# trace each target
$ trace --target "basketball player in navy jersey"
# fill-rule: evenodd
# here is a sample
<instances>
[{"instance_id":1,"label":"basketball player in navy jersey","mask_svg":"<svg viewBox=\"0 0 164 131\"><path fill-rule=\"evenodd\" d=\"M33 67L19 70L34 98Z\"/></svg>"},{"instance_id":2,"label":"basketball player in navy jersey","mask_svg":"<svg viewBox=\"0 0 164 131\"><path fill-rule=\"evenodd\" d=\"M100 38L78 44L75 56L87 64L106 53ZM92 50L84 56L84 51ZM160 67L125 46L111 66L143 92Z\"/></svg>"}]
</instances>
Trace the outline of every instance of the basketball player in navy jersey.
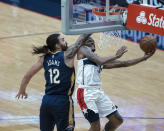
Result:
<instances>
[{"instance_id":1,"label":"basketball player in navy jersey","mask_svg":"<svg viewBox=\"0 0 164 131\"><path fill-rule=\"evenodd\" d=\"M117 108L112 102L109 97L105 94L101 87L101 82L100 73L102 69L108 69L124 67L128 67L136 64L146 60L153 55L155 51L149 54L146 54L142 57L137 59L124 61L115 60L121 57L127 50L125 46L121 47L114 56L110 57L100 57L94 53L95 49L95 45L94 41L90 36L89 38L86 42L85 46L80 47L80 48L77 54L77 59L78 63L77 68L77 74L76 81L78 85L78 88L76 92L76 97L80 107L85 117L89 122L91 126L89 130L90 131L100 131L100 121L99 116L104 117L105 117L110 121L108 122L107 122L105 126L104 131L114 131L122 124L123 120L123 119L117 110Z\"/></svg>"},{"instance_id":2,"label":"basketball player in navy jersey","mask_svg":"<svg viewBox=\"0 0 164 131\"><path fill-rule=\"evenodd\" d=\"M46 41L46 45L39 47L34 47L33 50L33 54L40 54L41 56L37 62L37 63L32 66L30 70L26 73L21 83L19 91L17 95L16 96L19 100L20 96L22 98L27 98L28 96L26 92L26 88L28 84L31 79L37 72L43 68L45 70L44 74L46 82L46 85L45 94L42 100L42 103L40 109L40 130L43 131L53 131L55 124L57 127L57 131L73 131L74 129L74 117L72 96L74 89L74 82L75 78L74 71L74 58L79 48L90 35L88 34L81 35L75 43L69 47L67 47L67 43L64 38L63 35L59 34L53 34L48 37Z\"/></svg>"}]
</instances>

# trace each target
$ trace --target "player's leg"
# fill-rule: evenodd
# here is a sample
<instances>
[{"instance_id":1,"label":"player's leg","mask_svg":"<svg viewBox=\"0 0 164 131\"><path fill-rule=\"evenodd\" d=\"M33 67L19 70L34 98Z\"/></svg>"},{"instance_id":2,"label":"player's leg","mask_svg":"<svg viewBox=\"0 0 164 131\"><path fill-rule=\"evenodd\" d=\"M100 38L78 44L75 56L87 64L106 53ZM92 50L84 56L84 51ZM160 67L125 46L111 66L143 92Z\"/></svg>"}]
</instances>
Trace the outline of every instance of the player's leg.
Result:
<instances>
[{"instance_id":1,"label":"player's leg","mask_svg":"<svg viewBox=\"0 0 164 131\"><path fill-rule=\"evenodd\" d=\"M45 96L44 97L42 101L42 103L40 109L40 130L43 131L53 131L55 124L54 118L53 117L50 112L49 107L48 109L47 104Z\"/></svg>"},{"instance_id":2,"label":"player's leg","mask_svg":"<svg viewBox=\"0 0 164 131\"><path fill-rule=\"evenodd\" d=\"M98 120L89 124L92 126L90 127L89 131L100 131L101 127L100 129L100 120Z\"/></svg>"},{"instance_id":3,"label":"player's leg","mask_svg":"<svg viewBox=\"0 0 164 131\"><path fill-rule=\"evenodd\" d=\"M109 121L110 122L107 122L105 126L104 131L114 131L123 123L123 119L121 115L120 115L118 111L115 111L115 112L107 116L107 117Z\"/></svg>"},{"instance_id":4,"label":"player's leg","mask_svg":"<svg viewBox=\"0 0 164 131\"><path fill-rule=\"evenodd\" d=\"M97 92L94 90L90 90L86 89L88 90L82 88L78 88L77 93L77 100L82 112L83 112L83 114L85 118L86 119L88 120L91 126L89 130L90 131L100 131L100 126L101 128L100 124L99 115L96 103L97 96Z\"/></svg>"},{"instance_id":5,"label":"player's leg","mask_svg":"<svg viewBox=\"0 0 164 131\"><path fill-rule=\"evenodd\" d=\"M54 110L53 108L51 109L56 111L53 112L52 110L52 113L55 119L57 127L57 131L73 131L74 129L75 124L74 119L74 109L73 102L72 98L67 96L65 97L66 96L60 97L59 95L60 99L60 104L58 106L54 106Z\"/></svg>"},{"instance_id":6,"label":"player's leg","mask_svg":"<svg viewBox=\"0 0 164 131\"><path fill-rule=\"evenodd\" d=\"M99 111L99 114L104 117L106 117L110 120L109 121L105 126L105 131L114 131L123 121L122 117L119 114L116 107L112 102L109 97L105 94L104 93L103 89L102 91L101 89L100 94L98 100L97 106Z\"/></svg>"}]
</instances>

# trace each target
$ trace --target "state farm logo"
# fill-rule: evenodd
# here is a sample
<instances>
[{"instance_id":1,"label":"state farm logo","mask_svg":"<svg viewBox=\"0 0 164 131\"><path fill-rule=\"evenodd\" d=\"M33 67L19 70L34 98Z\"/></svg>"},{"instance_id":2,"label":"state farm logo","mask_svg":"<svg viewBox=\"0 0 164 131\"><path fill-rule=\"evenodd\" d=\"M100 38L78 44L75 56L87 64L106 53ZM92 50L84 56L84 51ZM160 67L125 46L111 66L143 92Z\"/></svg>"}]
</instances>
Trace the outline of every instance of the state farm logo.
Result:
<instances>
[{"instance_id":1,"label":"state farm logo","mask_svg":"<svg viewBox=\"0 0 164 131\"><path fill-rule=\"evenodd\" d=\"M147 22L147 20L145 16L146 16L145 12L143 11L141 11L140 14L136 19L137 23L139 23L146 24Z\"/></svg>"},{"instance_id":2,"label":"state farm logo","mask_svg":"<svg viewBox=\"0 0 164 131\"><path fill-rule=\"evenodd\" d=\"M141 23L145 25L146 24L150 26L151 26L159 28L164 28L164 20L162 15L159 19L156 15L157 14L150 13L149 15L149 19L147 20L145 11L141 11L139 16L136 18L136 22L139 23Z\"/></svg>"}]
</instances>

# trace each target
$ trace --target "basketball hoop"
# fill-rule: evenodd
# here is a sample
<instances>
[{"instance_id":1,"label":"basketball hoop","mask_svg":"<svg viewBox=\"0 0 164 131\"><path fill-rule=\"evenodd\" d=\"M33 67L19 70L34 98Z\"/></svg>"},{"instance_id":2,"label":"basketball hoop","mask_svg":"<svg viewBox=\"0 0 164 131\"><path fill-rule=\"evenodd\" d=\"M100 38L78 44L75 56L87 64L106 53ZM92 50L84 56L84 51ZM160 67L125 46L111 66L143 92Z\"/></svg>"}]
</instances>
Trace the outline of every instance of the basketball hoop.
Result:
<instances>
[{"instance_id":1,"label":"basketball hoop","mask_svg":"<svg viewBox=\"0 0 164 131\"><path fill-rule=\"evenodd\" d=\"M121 30L113 30L115 31L103 32L100 33L100 37L98 45L99 48L102 49L107 45L109 46L114 45L120 46L118 45L122 44L121 34ZM99 16L97 20L99 21L100 20L100 16L104 21L106 18L106 8L104 5L103 7L99 7L95 8L92 9L92 13L98 16ZM125 12L127 12L127 8L123 7L115 6L110 6L109 13L109 15L120 15L124 13Z\"/></svg>"},{"instance_id":2,"label":"basketball hoop","mask_svg":"<svg viewBox=\"0 0 164 131\"><path fill-rule=\"evenodd\" d=\"M109 15L118 15L123 14L126 10L127 12L127 8L118 6L110 6L109 11ZM102 16L106 16L106 7L104 6L102 7L92 8L92 13L96 15Z\"/></svg>"}]
</instances>

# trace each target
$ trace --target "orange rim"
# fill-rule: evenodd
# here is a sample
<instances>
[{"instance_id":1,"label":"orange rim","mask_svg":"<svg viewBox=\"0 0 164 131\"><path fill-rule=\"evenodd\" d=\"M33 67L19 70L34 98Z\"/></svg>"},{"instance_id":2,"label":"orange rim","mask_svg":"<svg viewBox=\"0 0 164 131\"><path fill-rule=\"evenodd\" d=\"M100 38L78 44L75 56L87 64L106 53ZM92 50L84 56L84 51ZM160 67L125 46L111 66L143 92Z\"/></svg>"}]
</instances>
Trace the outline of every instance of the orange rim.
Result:
<instances>
[{"instance_id":1,"label":"orange rim","mask_svg":"<svg viewBox=\"0 0 164 131\"><path fill-rule=\"evenodd\" d=\"M102 16L106 16L106 12L101 12L98 10L102 9L106 9L106 7L104 6L102 7L100 7L92 8L92 13L94 13L96 15ZM121 14L128 9L124 7L114 6L110 6L110 9L120 9L124 10L125 11L116 12L109 12L110 15L119 15Z\"/></svg>"}]
</instances>

